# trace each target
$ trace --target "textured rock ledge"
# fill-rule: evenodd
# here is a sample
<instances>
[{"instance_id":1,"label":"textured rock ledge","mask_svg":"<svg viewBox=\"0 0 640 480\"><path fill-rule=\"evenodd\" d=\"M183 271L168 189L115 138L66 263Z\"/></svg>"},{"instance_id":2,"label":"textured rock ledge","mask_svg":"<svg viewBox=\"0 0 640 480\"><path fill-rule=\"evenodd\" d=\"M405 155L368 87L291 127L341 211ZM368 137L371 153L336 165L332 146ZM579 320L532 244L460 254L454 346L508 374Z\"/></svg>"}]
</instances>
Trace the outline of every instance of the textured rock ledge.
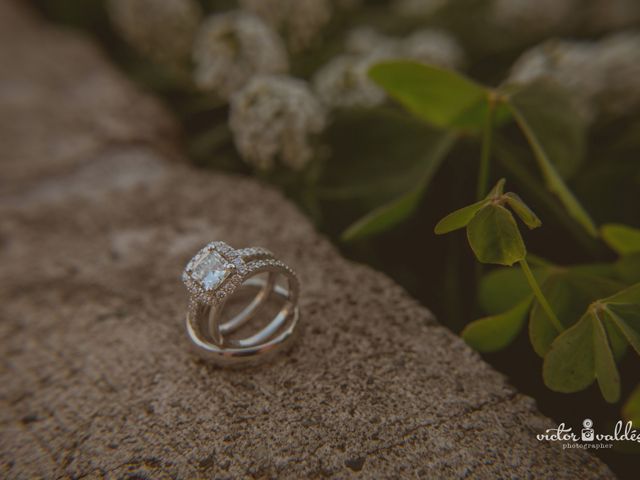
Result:
<instances>
[{"instance_id":1,"label":"textured rock ledge","mask_svg":"<svg viewBox=\"0 0 640 480\"><path fill-rule=\"evenodd\" d=\"M42 24L15 2L0 4L0 124L2 187L0 195L0 310L1 392L0 475L4 478L304 478L327 477L396 478L607 478L613 476L600 461L581 451L563 452L558 445L537 442L535 434L553 425L535 410L533 402L519 393L386 276L345 260L277 193L247 179L197 172L167 160L173 150L171 121L161 108L126 82L87 40ZM299 272L304 288L301 304L305 329L296 347L274 363L258 369L235 371L218 370L196 360L188 351L181 321L187 300L179 279L181 268L195 250L210 239L223 239L235 246L263 245L278 253Z\"/></svg>"}]
</instances>

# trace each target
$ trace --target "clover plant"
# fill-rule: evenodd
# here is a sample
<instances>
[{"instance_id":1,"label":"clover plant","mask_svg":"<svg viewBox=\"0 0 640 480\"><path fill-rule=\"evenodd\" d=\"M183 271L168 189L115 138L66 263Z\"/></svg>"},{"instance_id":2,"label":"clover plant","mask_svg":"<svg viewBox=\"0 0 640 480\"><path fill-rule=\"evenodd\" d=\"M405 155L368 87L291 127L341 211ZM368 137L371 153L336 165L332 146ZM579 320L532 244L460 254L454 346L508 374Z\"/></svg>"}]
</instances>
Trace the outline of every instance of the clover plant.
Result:
<instances>
[{"instance_id":1,"label":"clover plant","mask_svg":"<svg viewBox=\"0 0 640 480\"><path fill-rule=\"evenodd\" d=\"M577 168L585 147L586 128L574 111L564 92L552 84L540 81L524 85L502 85L497 88L485 87L453 71L412 61L399 60L378 63L369 70L370 78L416 117L443 132L441 143L426 157L424 168L402 195L374 209L346 230L342 237L348 241L377 234L403 221L414 213L435 172L456 142L463 137L477 137L481 144L475 202L451 213L437 223L434 233L443 234L464 228L471 250L479 262L501 266L481 276L478 289L479 306L488 315L468 324L462 331L462 337L480 352L492 352L507 347L520 333L528 319L528 332L532 347L543 360L542 373L545 384L554 391L567 393L583 390L596 381L605 400L612 403L620 400L621 390L617 364L629 348L640 354L640 230L625 225L605 224L599 228L566 182L566 177ZM558 202L564 212L559 215L575 237L588 237L602 241L620 257L613 263L566 266L558 265L528 253L516 218L530 229L541 227L542 221L516 193L504 192L505 180L501 179L487 192L494 157L517 172L519 159L510 152L499 130L510 124L515 124L528 144L547 192L544 197L548 203ZM640 408L640 385L622 407L625 417L637 419Z\"/></svg>"}]
</instances>

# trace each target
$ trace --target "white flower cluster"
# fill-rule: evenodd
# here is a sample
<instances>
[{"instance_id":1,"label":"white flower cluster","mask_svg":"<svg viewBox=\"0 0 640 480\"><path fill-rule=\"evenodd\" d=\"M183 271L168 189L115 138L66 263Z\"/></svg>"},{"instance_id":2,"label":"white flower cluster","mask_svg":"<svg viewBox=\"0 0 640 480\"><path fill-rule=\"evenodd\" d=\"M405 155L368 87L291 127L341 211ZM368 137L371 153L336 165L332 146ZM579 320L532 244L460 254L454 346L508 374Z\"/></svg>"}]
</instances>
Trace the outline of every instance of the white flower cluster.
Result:
<instances>
[{"instance_id":1,"label":"white flower cluster","mask_svg":"<svg viewBox=\"0 0 640 480\"><path fill-rule=\"evenodd\" d=\"M107 6L110 18L122 37L133 47L140 52L159 62L170 64L177 64L188 60L194 35L202 16L198 2L194 0L165 0L161 2L154 0L109 0Z\"/></svg>"},{"instance_id":2,"label":"white flower cluster","mask_svg":"<svg viewBox=\"0 0 640 480\"><path fill-rule=\"evenodd\" d=\"M239 0L240 5L246 10L255 14L275 29L281 32L286 39L290 49L295 52L303 50L312 44L318 37L322 30L332 17L332 5L330 0Z\"/></svg>"},{"instance_id":3,"label":"white flower cluster","mask_svg":"<svg viewBox=\"0 0 640 480\"><path fill-rule=\"evenodd\" d=\"M254 75L280 73L288 71L288 60L285 48L276 32L254 15L238 11L210 16L201 26L197 33L193 48L193 58L195 66L194 79L197 86L202 89L214 91L223 98L227 99L232 94L242 88Z\"/></svg>"},{"instance_id":4,"label":"white flower cluster","mask_svg":"<svg viewBox=\"0 0 640 480\"><path fill-rule=\"evenodd\" d=\"M640 108L640 33L627 32L612 35L596 42L549 41L526 52L513 65L509 80L513 83L528 83L538 79L548 79L566 88L574 97L579 111L587 121L593 121L598 115L617 116L632 112Z\"/></svg>"},{"instance_id":5,"label":"white flower cluster","mask_svg":"<svg viewBox=\"0 0 640 480\"><path fill-rule=\"evenodd\" d=\"M597 58L598 66L605 76L603 87L599 93L598 98L600 111L606 115L618 116L637 111L640 107L640 32L635 31L611 35L599 42L597 49L598 53Z\"/></svg>"},{"instance_id":6,"label":"white flower cluster","mask_svg":"<svg viewBox=\"0 0 640 480\"><path fill-rule=\"evenodd\" d=\"M305 82L291 77L279 76L256 76L241 90L231 97L229 123L234 139L235 145L245 161L260 170L266 171L273 168L277 160L291 169L300 170L311 160L313 153L310 140L313 135L321 132L325 128L326 116L323 107L310 90Z\"/></svg>"},{"instance_id":7,"label":"white flower cluster","mask_svg":"<svg viewBox=\"0 0 640 480\"><path fill-rule=\"evenodd\" d=\"M340 55L321 68L314 76L313 80L314 88L322 102L326 105L333 108L368 107L373 107L385 102L385 93L370 80L367 73L370 67L378 61L385 59L385 55L377 54L371 54L366 56L346 55Z\"/></svg>"},{"instance_id":8,"label":"white flower cluster","mask_svg":"<svg viewBox=\"0 0 640 480\"><path fill-rule=\"evenodd\" d=\"M347 53L366 56L371 55L382 55L395 58L409 58L450 68L460 67L464 61L464 53L455 39L445 31L433 28L418 30L402 38L391 37L380 33L370 27L361 27L349 32L344 46Z\"/></svg>"},{"instance_id":9,"label":"white flower cluster","mask_svg":"<svg viewBox=\"0 0 640 480\"><path fill-rule=\"evenodd\" d=\"M423 29L415 32L397 43L397 54L404 57L453 69L461 67L465 61L463 49L451 35L442 30L432 29Z\"/></svg>"},{"instance_id":10,"label":"white flower cluster","mask_svg":"<svg viewBox=\"0 0 640 480\"><path fill-rule=\"evenodd\" d=\"M374 64L382 60L402 58L415 60L450 68L457 68L464 62L463 51L453 37L443 31L432 29L419 30L404 38L400 39L383 35L369 28L361 28L351 32L346 41L346 49L348 53L336 57L320 69L314 77L314 87L323 103L331 107L371 107L381 104L385 99L385 93L368 78L368 70Z\"/></svg>"}]
</instances>

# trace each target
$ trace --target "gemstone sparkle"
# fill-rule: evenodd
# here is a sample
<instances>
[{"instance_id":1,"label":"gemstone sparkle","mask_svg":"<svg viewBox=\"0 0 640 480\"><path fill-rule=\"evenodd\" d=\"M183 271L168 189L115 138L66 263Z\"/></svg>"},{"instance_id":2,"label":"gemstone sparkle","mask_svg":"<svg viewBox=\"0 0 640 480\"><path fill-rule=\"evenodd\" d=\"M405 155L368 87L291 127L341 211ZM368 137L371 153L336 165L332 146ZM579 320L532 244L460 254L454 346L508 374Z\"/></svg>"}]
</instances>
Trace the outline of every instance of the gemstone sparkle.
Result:
<instances>
[{"instance_id":1,"label":"gemstone sparkle","mask_svg":"<svg viewBox=\"0 0 640 480\"><path fill-rule=\"evenodd\" d=\"M199 280L206 291L214 291L227 277L232 272L226 267L226 262L217 252L208 252L194 267L192 275L194 279Z\"/></svg>"}]
</instances>

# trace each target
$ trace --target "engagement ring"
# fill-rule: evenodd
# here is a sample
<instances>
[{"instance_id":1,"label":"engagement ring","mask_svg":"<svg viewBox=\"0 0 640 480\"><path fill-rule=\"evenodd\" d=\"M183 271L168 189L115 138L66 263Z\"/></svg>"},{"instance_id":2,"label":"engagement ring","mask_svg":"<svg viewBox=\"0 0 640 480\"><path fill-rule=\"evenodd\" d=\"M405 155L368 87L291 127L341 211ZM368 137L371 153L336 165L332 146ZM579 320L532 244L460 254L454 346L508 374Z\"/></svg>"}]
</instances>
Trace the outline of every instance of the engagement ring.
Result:
<instances>
[{"instance_id":1,"label":"engagement ring","mask_svg":"<svg viewBox=\"0 0 640 480\"><path fill-rule=\"evenodd\" d=\"M188 263L183 273L182 279L190 294L190 298L186 322L187 333L197 353L219 365L231 365L261 362L290 344L299 318L298 300L299 294L299 282L293 270L275 258L271 252L262 248L234 249L223 242L217 241L209 244L199 251Z\"/></svg>"}]
</instances>

